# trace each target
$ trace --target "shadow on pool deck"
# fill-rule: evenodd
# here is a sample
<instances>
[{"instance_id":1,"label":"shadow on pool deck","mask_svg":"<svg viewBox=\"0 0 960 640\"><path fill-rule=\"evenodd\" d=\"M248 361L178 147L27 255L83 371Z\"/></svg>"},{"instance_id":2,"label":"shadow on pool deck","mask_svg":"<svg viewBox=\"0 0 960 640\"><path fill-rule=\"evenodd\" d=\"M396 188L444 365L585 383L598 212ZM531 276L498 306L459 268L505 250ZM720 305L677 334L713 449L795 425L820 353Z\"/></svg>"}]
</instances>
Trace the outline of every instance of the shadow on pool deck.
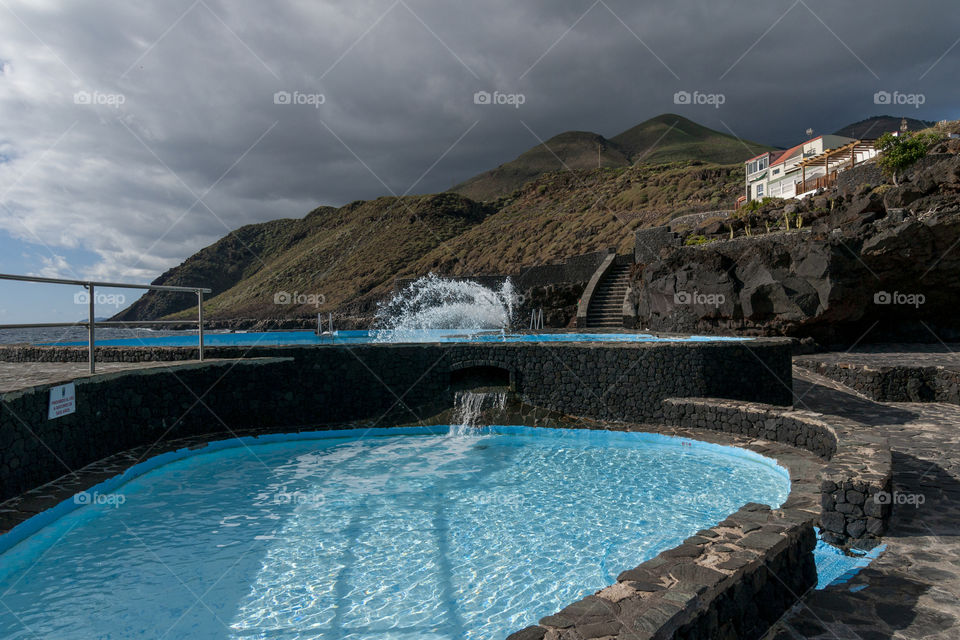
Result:
<instances>
[{"instance_id":1,"label":"shadow on pool deck","mask_svg":"<svg viewBox=\"0 0 960 640\"><path fill-rule=\"evenodd\" d=\"M919 414L909 410L876 402L851 393L828 387L810 380L794 377L794 402L796 408L843 417L868 425L901 425L917 418Z\"/></svg>"},{"instance_id":2,"label":"shadow on pool deck","mask_svg":"<svg viewBox=\"0 0 960 640\"><path fill-rule=\"evenodd\" d=\"M894 511L890 530L883 538L888 550L848 583L810 593L767 635L767 640L870 640L921 639L954 640L960 637L960 429L960 409L952 405L883 404L873 402L813 374L798 371L793 384L798 408L846 417L864 423L889 437L893 456Z\"/></svg>"}]
</instances>

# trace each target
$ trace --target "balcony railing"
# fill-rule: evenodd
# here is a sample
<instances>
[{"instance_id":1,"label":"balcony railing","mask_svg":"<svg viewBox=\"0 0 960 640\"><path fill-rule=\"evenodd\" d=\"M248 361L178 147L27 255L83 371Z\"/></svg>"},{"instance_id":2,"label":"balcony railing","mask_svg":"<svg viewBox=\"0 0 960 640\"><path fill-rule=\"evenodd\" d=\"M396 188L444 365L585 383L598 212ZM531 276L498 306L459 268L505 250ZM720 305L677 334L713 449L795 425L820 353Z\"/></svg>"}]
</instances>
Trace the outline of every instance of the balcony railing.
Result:
<instances>
[{"instance_id":1,"label":"balcony railing","mask_svg":"<svg viewBox=\"0 0 960 640\"><path fill-rule=\"evenodd\" d=\"M833 185L836 181L838 172L834 171L826 175L810 178L804 181L796 181L796 195L798 195L821 188L825 188Z\"/></svg>"},{"instance_id":2,"label":"balcony railing","mask_svg":"<svg viewBox=\"0 0 960 640\"><path fill-rule=\"evenodd\" d=\"M96 287L153 290L160 291L192 293L197 294L198 306L197 322L198 330L198 360L204 360L203 295L212 292L210 288L161 285L150 285L49 278L6 274L0 274L0 280L21 281L25 282L82 286L88 291L88 321L65 323L34 323L0 324L0 329L15 329L86 326L88 330L88 351L89 373L95 373L95 331L97 326L183 325L185 321L170 320L138 321L134 322L114 321L95 321L95 306L96 296L95 291Z\"/></svg>"}]
</instances>

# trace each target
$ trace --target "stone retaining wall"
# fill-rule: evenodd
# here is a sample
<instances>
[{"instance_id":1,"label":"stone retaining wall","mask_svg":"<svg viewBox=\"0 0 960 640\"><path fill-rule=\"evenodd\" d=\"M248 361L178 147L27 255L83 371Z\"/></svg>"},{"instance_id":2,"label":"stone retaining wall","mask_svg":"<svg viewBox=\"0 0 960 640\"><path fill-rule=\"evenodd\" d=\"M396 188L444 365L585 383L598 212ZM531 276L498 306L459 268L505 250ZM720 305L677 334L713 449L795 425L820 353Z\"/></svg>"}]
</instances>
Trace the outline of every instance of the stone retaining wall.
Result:
<instances>
[{"instance_id":1,"label":"stone retaining wall","mask_svg":"<svg viewBox=\"0 0 960 640\"><path fill-rule=\"evenodd\" d=\"M865 426L843 418L750 403L733 402L708 398L680 398L665 400L665 419L668 423L690 428L710 429L771 440L806 449L830 462L821 475L819 490L820 498L819 523L823 531L822 538L833 544L844 545L876 540L887 530L891 513L892 459L887 439L871 434Z\"/></svg>"},{"instance_id":2,"label":"stone retaining wall","mask_svg":"<svg viewBox=\"0 0 960 640\"><path fill-rule=\"evenodd\" d=\"M832 379L860 393L877 402L942 402L960 404L960 371L939 366L886 366L878 367L847 363L829 363L804 360L796 363L800 367Z\"/></svg>"},{"instance_id":3,"label":"stone retaining wall","mask_svg":"<svg viewBox=\"0 0 960 640\"><path fill-rule=\"evenodd\" d=\"M3 395L0 417L0 501L108 455L162 438L250 427L324 425L367 419L377 426L416 423L452 405L451 372L468 364L503 368L526 403L548 410L586 418L641 422L657 421L662 414L662 399L675 396L711 396L789 404L790 398L777 378L791 380L790 342L785 340L759 340L747 342L689 343L475 343L262 347L214 347L207 350L210 357L244 359L202 363L187 363L77 379L77 413L54 420L46 420L49 384ZM31 348L25 351L43 356L84 352L82 348ZM155 357L159 351L113 348L116 357ZM168 349L164 356L190 354L194 349Z\"/></svg>"},{"instance_id":4,"label":"stone retaining wall","mask_svg":"<svg viewBox=\"0 0 960 640\"><path fill-rule=\"evenodd\" d=\"M861 185L868 185L875 187L884 184L892 184L891 180L885 175L875 161L871 160L847 170L838 173L835 186L841 194L854 193ZM910 168L910 172L914 174L938 163L949 156L948 154L930 154L920 159Z\"/></svg>"},{"instance_id":5,"label":"stone retaining wall","mask_svg":"<svg viewBox=\"0 0 960 640\"><path fill-rule=\"evenodd\" d=\"M560 263L532 266L513 274L482 275L472 276L444 276L444 278L459 281L471 281L493 289L499 288L509 276L516 291L525 291L534 287L573 283L585 284L608 254L614 252L613 248L570 257ZM394 279L394 290L399 291L416 280L417 278L406 277Z\"/></svg>"},{"instance_id":6,"label":"stone retaining wall","mask_svg":"<svg viewBox=\"0 0 960 640\"><path fill-rule=\"evenodd\" d=\"M641 264L647 264L658 261L662 249L669 247L675 247L680 245L679 239L669 226L662 226L638 230L635 234L634 262Z\"/></svg>"}]
</instances>

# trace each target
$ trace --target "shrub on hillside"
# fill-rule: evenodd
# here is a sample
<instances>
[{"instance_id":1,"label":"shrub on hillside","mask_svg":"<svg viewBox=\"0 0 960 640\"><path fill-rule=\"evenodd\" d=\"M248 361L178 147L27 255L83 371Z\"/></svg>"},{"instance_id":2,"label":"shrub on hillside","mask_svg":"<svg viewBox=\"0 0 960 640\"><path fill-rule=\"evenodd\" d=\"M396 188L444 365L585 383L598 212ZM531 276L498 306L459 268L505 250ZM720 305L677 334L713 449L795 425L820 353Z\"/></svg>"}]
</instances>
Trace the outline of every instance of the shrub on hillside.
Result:
<instances>
[{"instance_id":1,"label":"shrub on hillside","mask_svg":"<svg viewBox=\"0 0 960 640\"><path fill-rule=\"evenodd\" d=\"M925 156L929 148L941 140L938 135L931 133L911 133L907 132L896 136L890 133L886 133L876 140L875 146L881 154L876 161L885 174L893 180L894 185L898 185L898 176L906 169Z\"/></svg>"}]
</instances>

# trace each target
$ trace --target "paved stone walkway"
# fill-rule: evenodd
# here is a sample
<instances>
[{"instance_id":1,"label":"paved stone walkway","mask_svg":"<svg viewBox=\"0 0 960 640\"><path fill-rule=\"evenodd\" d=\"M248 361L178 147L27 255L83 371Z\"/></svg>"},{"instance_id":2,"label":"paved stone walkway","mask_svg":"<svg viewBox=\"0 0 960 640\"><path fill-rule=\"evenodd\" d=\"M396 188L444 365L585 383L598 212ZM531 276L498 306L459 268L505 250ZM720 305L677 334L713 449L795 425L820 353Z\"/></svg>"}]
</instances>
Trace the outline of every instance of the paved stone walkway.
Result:
<instances>
[{"instance_id":1,"label":"paved stone walkway","mask_svg":"<svg viewBox=\"0 0 960 640\"><path fill-rule=\"evenodd\" d=\"M794 357L794 361L824 362L830 364L848 364L881 367L908 366L908 367L941 366L951 369L960 369L960 344L913 344L891 343L889 344L861 345L849 351L822 353Z\"/></svg>"},{"instance_id":2,"label":"paved stone walkway","mask_svg":"<svg viewBox=\"0 0 960 640\"><path fill-rule=\"evenodd\" d=\"M49 362L0 362L0 394L37 385L60 383L89 376L88 363L84 362L69 363ZM159 367L168 367L195 361L178 361L174 362L105 362L96 364L97 374L137 369Z\"/></svg>"},{"instance_id":3,"label":"paved stone walkway","mask_svg":"<svg viewBox=\"0 0 960 640\"><path fill-rule=\"evenodd\" d=\"M960 638L960 406L940 403L875 403L830 380L795 367L794 386L796 407L847 417L879 429L890 438L894 467L894 494L905 502L895 505L890 531L884 538L886 552L847 584L813 592L768 634L768 640L866 640L909 639L955 640Z\"/></svg>"}]
</instances>

